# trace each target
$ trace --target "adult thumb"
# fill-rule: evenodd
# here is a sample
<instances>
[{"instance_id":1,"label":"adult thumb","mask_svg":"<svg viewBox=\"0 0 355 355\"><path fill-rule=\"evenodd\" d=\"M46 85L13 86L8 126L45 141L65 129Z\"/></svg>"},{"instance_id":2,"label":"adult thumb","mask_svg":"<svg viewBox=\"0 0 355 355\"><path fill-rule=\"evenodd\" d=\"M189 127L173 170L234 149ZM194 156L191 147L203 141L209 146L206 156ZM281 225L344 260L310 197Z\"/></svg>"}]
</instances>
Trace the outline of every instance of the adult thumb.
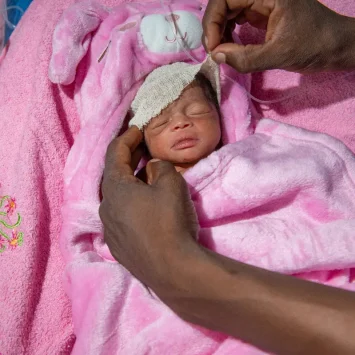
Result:
<instances>
[{"instance_id":1,"label":"adult thumb","mask_svg":"<svg viewBox=\"0 0 355 355\"><path fill-rule=\"evenodd\" d=\"M222 44L216 47L212 53L212 58L218 63L226 63L241 73L246 73L278 68L277 67L279 59L275 55L272 50L272 45L269 41L261 45L242 45L231 43Z\"/></svg>"},{"instance_id":2,"label":"adult thumb","mask_svg":"<svg viewBox=\"0 0 355 355\"><path fill-rule=\"evenodd\" d=\"M146 167L147 184L152 185L156 185L162 182L173 183L181 175L176 172L174 165L169 162L154 159L149 161Z\"/></svg>"}]
</instances>

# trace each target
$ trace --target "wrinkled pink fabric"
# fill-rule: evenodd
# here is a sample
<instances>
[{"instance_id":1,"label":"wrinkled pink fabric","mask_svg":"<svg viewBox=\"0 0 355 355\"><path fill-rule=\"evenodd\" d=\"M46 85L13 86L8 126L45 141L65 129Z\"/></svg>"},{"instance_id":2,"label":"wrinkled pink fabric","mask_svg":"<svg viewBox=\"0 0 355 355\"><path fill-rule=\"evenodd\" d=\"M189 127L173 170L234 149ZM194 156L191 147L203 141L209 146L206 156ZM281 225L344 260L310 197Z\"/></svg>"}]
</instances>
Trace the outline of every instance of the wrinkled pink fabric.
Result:
<instances>
[{"instance_id":1,"label":"wrinkled pink fabric","mask_svg":"<svg viewBox=\"0 0 355 355\"><path fill-rule=\"evenodd\" d=\"M159 5L140 6L128 5L109 10L91 2L79 4L65 11L53 35L53 52L49 73L52 81L66 85L75 82L75 99L80 117L81 126L67 160L64 175L63 224L61 234L61 243L66 262L66 288L71 300L76 341L72 354L159 354L163 353L186 354L240 354L261 353L260 351L227 336L195 327L183 322L117 263L113 259L103 241L102 227L98 214L100 185L107 145L122 128L131 103L143 78L157 66L180 60L189 60L183 51L168 54L152 53L141 38L140 25L143 15L147 17L151 13L164 13ZM247 95L249 88L248 76L241 76L222 66L222 91L223 139L227 145L200 162L185 174L200 222L200 242L213 250L237 260L272 270L327 284L351 289L354 285L351 270L355 265L355 159L352 153L340 142L328 136L307 131L266 119L260 121L253 132L252 108ZM202 14L197 3L191 2L175 3L173 11L186 10L200 18ZM200 46L191 53L201 61L205 55ZM109 47L102 61L97 60L109 43ZM225 74L235 77L235 84L224 78Z\"/></svg>"},{"instance_id":2,"label":"wrinkled pink fabric","mask_svg":"<svg viewBox=\"0 0 355 355\"><path fill-rule=\"evenodd\" d=\"M1 146L0 195L15 198L16 208L10 217L17 222L17 212L22 216L22 222L15 232L23 234L23 245L0 254L0 353L8 355L29 354L69 354L74 341L70 304L62 288L62 276L64 265L59 251L58 240L61 221L61 202L63 193L62 172L66 158L80 124L73 100L74 86L56 88L48 82L47 77L53 31L63 10L73 4L75 0L34 0L11 38L9 48L0 55L0 142ZM305 76L278 71L254 75L253 94L262 99L272 99L292 95L297 91L296 96L271 106L263 105L259 108L262 115L309 129L330 134L342 140L354 151L355 147L355 102L354 97L355 87L353 77L341 78L339 74L329 75ZM298 274L323 283L330 279L332 284L342 287L348 283L352 272L345 270L329 272L324 271ZM205 345L206 353L213 353L225 337L194 328L193 335L197 338L206 333ZM329 6L349 15L355 16L355 3L351 0L324 0ZM135 300L133 291L130 295L130 303L136 302L141 324L151 322L154 317L150 312L146 317L138 296ZM164 329L159 322L154 325L171 340L180 333L179 321L174 317L176 329ZM245 26L241 34L241 40L256 39L255 31ZM135 325L136 318L126 324L124 318L120 318L121 330L128 333ZM127 286L135 284L128 276L120 274L118 281ZM82 287L95 288L96 279L88 276ZM114 6L124 1L118 0L102 0L103 5ZM235 342L228 338L220 349L227 351ZM185 352L195 351L196 347L205 349L192 341ZM101 335L106 324L104 320L95 325ZM108 265L101 263L99 267L92 265L96 275ZM79 274L87 265L83 260L82 267L78 265L72 268ZM175 345L168 342L171 347L165 352L174 353ZM258 352L245 345L249 355ZM95 260L96 254L88 254L86 259ZM202 240L209 244L208 236L201 235ZM7 211L8 200L0 211ZM12 237L12 230L8 229L6 233ZM143 343L145 334L139 333ZM123 299L117 298L117 304ZM82 301L77 300L76 307ZM96 341L96 332L92 338ZM76 318L75 323L82 321ZM0 230L5 230L2 224Z\"/></svg>"},{"instance_id":3,"label":"wrinkled pink fabric","mask_svg":"<svg viewBox=\"0 0 355 355\"><path fill-rule=\"evenodd\" d=\"M274 70L253 74L253 81L252 94L261 100L283 100L277 103L258 105L258 109L264 117L269 117L282 122L292 124L304 128L329 134L341 140L351 149L355 152L355 71L349 74L345 72L316 74L308 75L288 72L280 70ZM355 2L351 0L321 0L322 3L344 15L355 17ZM245 25L238 31L243 43L260 43L264 38L264 33Z\"/></svg>"}]
</instances>

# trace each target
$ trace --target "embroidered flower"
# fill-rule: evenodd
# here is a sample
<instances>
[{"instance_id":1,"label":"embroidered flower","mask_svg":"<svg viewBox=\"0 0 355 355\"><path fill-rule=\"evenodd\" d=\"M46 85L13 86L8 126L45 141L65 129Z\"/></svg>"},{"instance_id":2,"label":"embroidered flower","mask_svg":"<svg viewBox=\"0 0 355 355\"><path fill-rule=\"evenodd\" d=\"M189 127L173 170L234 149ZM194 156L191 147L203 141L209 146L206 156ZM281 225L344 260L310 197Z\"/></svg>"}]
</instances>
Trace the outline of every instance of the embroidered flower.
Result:
<instances>
[{"instance_id":1,"label":"embroidered flower","mask_svg":"<svg viewBox=\"0 0 355 355\"><path fill-rule=\"evenodd\" d=\"M20 227L22 220L21 214L17 213L17 208L16 199L10 195L0 196L0 253L15 249L23 244L23 232L18 230Z\"/></svg>"},{"instance_id":2,"label":"embroidered flower","mask_svg":"<svg viewBox=\"0 0 355 355\"><path fill-rule=\"evenodd\" d=\"M7 205L5 206L6 210L6 212L10 217L13 214L16 209L16 202L15 198L9 197L7 201Z\"/></svg>"},{"instance_id":3,"label":"embroidered flower","mask_svg":"<svg viewBox=\"0 0 355 355\"><path fill-rule=\"evenodd\" d=\"M12 238L8 241L10 249L14 249L22 244L22 233L19 233L15 230L13 230L12 233Z\"/></svg>"}]
</instances>

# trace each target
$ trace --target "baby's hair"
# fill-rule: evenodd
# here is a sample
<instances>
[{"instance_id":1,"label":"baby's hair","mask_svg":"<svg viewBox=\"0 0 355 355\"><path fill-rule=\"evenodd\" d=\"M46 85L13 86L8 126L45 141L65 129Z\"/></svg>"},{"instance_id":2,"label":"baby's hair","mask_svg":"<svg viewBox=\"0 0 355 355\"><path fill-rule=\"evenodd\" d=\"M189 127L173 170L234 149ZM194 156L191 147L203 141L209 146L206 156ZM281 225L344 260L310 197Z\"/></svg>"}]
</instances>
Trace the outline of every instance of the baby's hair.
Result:
<instances>
[{"instance_id":1,"label":"baby's hair","mask_svg":"<svg viewBox=\"0 0 355 355\"><path fill-rule=\"evenodd\" d=\"M212 86L211 82L201 73L197 73L197 74L194 79L195 83L202 88L206 97L216 108L219 112L219 105L217 95L215 91Z\"/></svg>"}]
</instances>

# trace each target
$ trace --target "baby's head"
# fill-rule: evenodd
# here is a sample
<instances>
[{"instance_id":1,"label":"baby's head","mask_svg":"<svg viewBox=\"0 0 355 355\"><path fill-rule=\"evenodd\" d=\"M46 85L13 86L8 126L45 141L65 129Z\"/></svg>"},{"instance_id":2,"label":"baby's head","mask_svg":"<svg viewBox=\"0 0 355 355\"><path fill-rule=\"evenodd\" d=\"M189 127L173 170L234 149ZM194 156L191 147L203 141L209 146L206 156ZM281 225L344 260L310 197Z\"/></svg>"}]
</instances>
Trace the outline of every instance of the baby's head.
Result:
<instances>
[{"instance_id":1,"label":"baby's head","mask_svg":"<svg viewBox=\"0 0 355 355\"><path fill-rule=\"evenodd\" d=\"M182 92L181 96L172 103L157 116L152 119L144 128L144 136L147 147L152 158L155 158L171 162L177 165L185 165L194 164L214 151L220 142L221 133L217 97L209 81L201 74L197 74L195 80Z\"/></svg>"},{"instance_id":2,"label":"baby's head","mask_svg":"<svg viewBox=\"0 0 355 355\"><path fill-rule=\"evenodd\" d=\"M154 85L149 85L149 76L144 84L143 93L139 91L131 107L136 113L129 125L136 124L144 131L144 137L146 145L152 158L159 159L172 162L178 168L188 168L213 152L219 144L221 139L221 132L219 110L219 84L212 78L211 82L202 72L200 68L184 63L175 63L176 68L180 64L182 64L184 69L188 66L188 73L181 83L181 75L183 76L187 73L173 71L173 76L164 78L164 85L156 85L161 76L153 78ZM150 114L146 113L149 101L153 106L158 103L156 110L152 110ZM142 111L140 106L145 106L144 119L140 121L136 118L142 117ZM171 72L171 66L165 66ZM212 75L218 76L218 71ZM166 87L166 80L170 80ZM150 76L155 76L153 71Z\"/></svg>"}]
</instances>

